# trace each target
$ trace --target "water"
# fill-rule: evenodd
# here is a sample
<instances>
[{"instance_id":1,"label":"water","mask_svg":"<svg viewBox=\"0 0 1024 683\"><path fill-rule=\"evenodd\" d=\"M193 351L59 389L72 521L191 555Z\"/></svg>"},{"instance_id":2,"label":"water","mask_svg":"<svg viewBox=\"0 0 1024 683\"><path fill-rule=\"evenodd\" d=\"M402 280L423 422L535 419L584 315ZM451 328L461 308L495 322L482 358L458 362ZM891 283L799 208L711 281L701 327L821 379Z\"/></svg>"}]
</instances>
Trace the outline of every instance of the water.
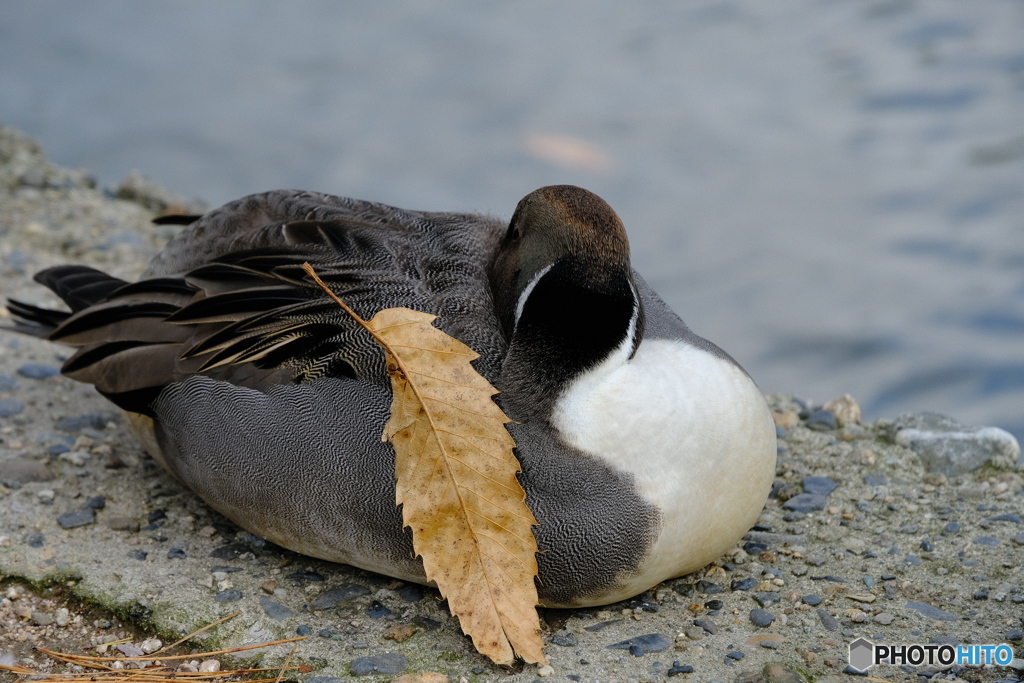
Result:
<instances>
[{"instance_id":1,"label":"water","mask_svg":"<svg viewBox=\"0 0 1024 683\"><path fill-rule=\"evenodd\" d=\"M134 168L178 193L217 204L247 193L280 187L317 189L421 209L482 211L508 217L520 197L541 184L576 183L598 192L618 210L632 236L635 265L694 329L729 349L768 392L793 392L821 402L850 391L873 418L929 408L1024 435L1024 6L1020 0L639 2L439 2L426 5L365 2L68 2L7 1L0 12L0 120L37 136L58 163L89 168L111 186Z\"/></svg>"}]
</instances>

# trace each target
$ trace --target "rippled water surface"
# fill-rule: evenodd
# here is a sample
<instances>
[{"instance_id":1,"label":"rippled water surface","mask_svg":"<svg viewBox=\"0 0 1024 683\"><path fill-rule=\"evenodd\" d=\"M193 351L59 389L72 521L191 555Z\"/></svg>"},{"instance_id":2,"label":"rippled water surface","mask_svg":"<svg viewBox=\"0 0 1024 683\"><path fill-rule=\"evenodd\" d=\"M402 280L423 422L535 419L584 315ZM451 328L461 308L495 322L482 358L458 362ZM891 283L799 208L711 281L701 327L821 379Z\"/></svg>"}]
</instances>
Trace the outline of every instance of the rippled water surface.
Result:
<instances>
[{"instance_id":1,"label":"rippled water surface","mask_svg":"<svg viewBox=\"0 0 1024 683\"><path fill-rule=\"evenodd\" d=\"M850 391L872 417L932 408L974 423L999 424L1024 438L1024 2L1016 0L641 2L449 2L400 5L374 2L65 2L7 1L0 12L0 120L36 135L58 163L90 168L110 186L135 168L176 192L216 204L247 193L280 187L317 189L421 209L479 210L507 217L522 194L547 183L576 183L598 192L618 210L631 234L636 266L693 328L731 351L768 392L794 392L820 402Z\"/></svg>"}]
</instances>

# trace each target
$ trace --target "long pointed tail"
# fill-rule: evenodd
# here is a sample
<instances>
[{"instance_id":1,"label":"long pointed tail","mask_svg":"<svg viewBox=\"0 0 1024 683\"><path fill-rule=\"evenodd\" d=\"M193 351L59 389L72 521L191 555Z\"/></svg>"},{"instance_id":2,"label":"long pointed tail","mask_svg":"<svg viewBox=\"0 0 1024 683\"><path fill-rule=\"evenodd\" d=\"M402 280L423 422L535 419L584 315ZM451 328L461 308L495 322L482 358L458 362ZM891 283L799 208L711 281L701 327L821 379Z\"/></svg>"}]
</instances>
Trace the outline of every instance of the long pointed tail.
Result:
<instances>
[{"instance_id":1,"label":"long pointed tail","mask_svg":"<svg viewBox=\"0 0 1024 683\"><path fill-rule=\"evenodd\" d=\"M110 293L127 284L126 282L95 269L83 266L67 265L53 267L37 273L33 279L46 286L59 296L73 311L68 312L42 308L15 300L9 300L7 306L14 319L14 325L11 329L18 332L42 338L48 338L52 331L73 314L105 299Z\"/></svg>"}]
</instances>

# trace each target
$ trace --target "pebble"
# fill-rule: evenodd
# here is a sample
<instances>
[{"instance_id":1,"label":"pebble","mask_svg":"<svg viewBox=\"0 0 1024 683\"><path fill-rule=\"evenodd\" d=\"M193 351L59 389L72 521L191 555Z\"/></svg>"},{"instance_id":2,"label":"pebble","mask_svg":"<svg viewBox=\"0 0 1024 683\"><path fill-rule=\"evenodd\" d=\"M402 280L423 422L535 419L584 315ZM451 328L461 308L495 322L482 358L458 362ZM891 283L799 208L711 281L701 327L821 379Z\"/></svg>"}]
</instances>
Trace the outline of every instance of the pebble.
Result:
<instances>
[{"instance_id":1,"label":"pebble","mask_svg":"<svg viewBox=\"0 0 1024 683\"><path fill-rule=\"evenodd\" d=\"M220 602L232 602L240 600L242 597L241 591L233 589L229 589L227 590L223 590L217 593L215 597L215 601Z\"/></svg>"},{"instance_id":2,"label":"pebble","mask_svg":"<svg viewBox=\"0 0 1024 683\"><path fill-rule=\"evenodd\" d=\"M778 662L769 662L762 668L761 675L765 683L805 683L805 679L801 674L782 663Z\"/></svg>"},{"instance_id":3,"label":"pebble","mask_svg":"<svg viewBox=\"0 0 1024 683\"><path fill-rule=\"evenodd\" d=\"M986 546L993 547L1001 545L1001 540L993 537L985 536L981 536L973 539L973 543Z\"/></svg>"},{"instance_id":4,"label":"pebble","mask_svg":"<svg viewBox=\"0 0 1024 683\"><path fill-rule=\"evenodd\" d=\"M449 683L449 679L447 675L439 672L418 672L402 675L392 680L392 683ZM306 679L306 683L311 683L313 679ZM341 683L341 679L336 679L337 683Z\"/></svg>"},{"instance_id":5,"label":"pebble","mask_svg":"<svg viewBox=\"0 0 1024 683\"><path fill-rule=\"evenodd\" d=\"M295 612L289 608L279 603L272 600L268 596L261 595L258 599L260 606L269 617L277 621L282 621L295 615Z\"/></svg>"},{"instance_id":6,"label":"pebble","mask_svg":"<svg viewBox=\"0 0 1024 683\"><path fill-rule=\"evenodd\" d=\"M737 650L731 650L726 653L726 657L738 661L742 659L746 656L744 652Z\"/></svg>"},{"instance_id":7,"label":"pebble","mask_svg":"<svg viewBox=\"0 0 1024 683\"><path fill-rule=\"evenodd\" d=\"M1020 447L1013 435L997 427L968 427L948 417L933 412L902 416L893 423L894 442L915 452L921 460L927 471L953 476L968 473L991 461L996 464L1013 465L1020 454Z\"/></svg>"},{"instance_id":8,"label":"pebble","mask_svg":"<svg viewBox=\"0 0 1024 683\"><path fill-rule=\"evenodd\" d=\"M809 415L806 421L806 426L812 429L821 430L829 430L836 429L838 425L835 415L830 411L822 408L814 411Z\"/></svg>"},{"instance_id":9,"label":"pebble","mask_svg":"<svg viewBox=\"0 0 1024 683\"><path fill-rule=\"evenodd\" d=\"M845 394L826 403L822 408L833 414L840 425L860 424L862 419L860 406L854 398L849 394Z\"/></svg>"},{"instance_id":10,"label":"pebble","mask_svg":"<svg viewBox=\"0 0 1024 683\"><path fill-rule=\"evenodd\" d=\"M392 613L390 609L380 602L375 600L367 607L367 615L372 619L380 619Z\"/></svg>"},{"instance_id":11,"label":"pebble","mask_svg":"<svg viewBox=\"0 0 1024 683\"><path fill-rule=\"evenodd\" d=\"M107 413L90 413L86 414L73 416L66 416L58 420L55 424L56 429L68 432L75 432L89 429L96 430L103 430L111 420L111 416Z\"/></svg>"},{"instance_id":12,"label":"pebble","mask_svg":"<svg viewBox=\"0 0 1024 683\"><path fill-rule=\"evenodd\" d=\"M943 532L942 531L943 535L954 535L960 532L961 526L958 522L950 522L945 525Z\"/></svg>"},{"instance_id":13,"label":"pebble","mask_svg":"<svg viewBox=\"0 0 1024 683\"><path fill-rule=\"evenodd\" d=\"M54 615L56 624L61 627L67 626L71 619L69 609L62 607L56 610Z\"/></svg>"},{"instance_id":14,"label":"pebble","mask_svg":"<svg viewBox=\"0 0 1024 683\"><path fill-rule=\"evenodd\" d=\"M829 631L834 631L838 629L838 621L828 613L825 609L819 608L816 612L823 627Z\"/></svg>"},{"instance_id":15,"label":"pebble","mask_svg":"<svg viewBox=\"0 0 1024 683\"><path fill-rule=\"evenodd\" d=\"M818 476L812 476L803 478L802 486L805 493L818 495L827 496L837 488L839 484L828 477Z\"/></svg>"},{"instance_id":16,"label":"pebble","mask_svg":"<svg viewBox=\"0 0 1024 683\"><path fill-rule=\"evenodd\" d=\"M66 462L77 467L83 467L92 457L89 452L80 450L70 450L62 453L58 455L59 460Z\"/></svg>"},{"instance_id":17,"label":"pebble","mask_svg":"<svg viewBox=\"0 0 1024 683\"><path fill-rule=\"evenodd\" d=\"M182 560L187 559L186 553L183 549L179 548L173 548L168 550L166 555L168 559L178 559Z\"/></svg>"},{"instance_id":18,"label":"pebble","mask_svg":"<svg viewBox=\"0 0 1024 683\"><path fill-rule=\"evenodd\" d=\"M135 549L129 551L128 556L129 558L141 561L145 561L149 554L145 551Z\"/></svg>"},{"instance_id":19,"label":"pebble","mask_svg":"<svg viewBox=\"0 0 1024 683\"><path fill-rule=\"evenodd\" d=\"M801 600L808 605L813 606L817 606L822 602L822 598L816 594L810 594L802 597Z\"/></svg>"},{"instance_id":20,"label":"pebble","mask_svg":"<svg viewBox=\"0 0 1024 683\"><path fill-rule=\"evenodd\" d=\"M706 632L711 635L717 634L717 627L711 619L707 618L701 618L693 620L693 624L702 628Z\"/></svg>"},{"instance_id":21,"label":"pebble","mask_svg":"<svg viewBox=\"0 0 1024 683\"><path fill-rule=\"evenodd\" d=\"M121 531L138 532L140 528L140 523L135 518L119 516L106 519L104 523L110 530Z\"/></svg>"},{"instance_id":22,"label":"pebble","mask_svg":"<svg viewBox=\"0 0 1024 683\"><path fill-rule=\"evenodd\" d=\"M0 418L8 418L13 417L19 414L23 411L25 406L23 402L17 399L8 398L0 399Z\"/></svg>"},{"instance_id":23,"label":"pebble","mask_svg":"<svg viewBox=\"0 0 1024 683\"><path fill-rule=\"evenodd\" d=\"M38 626L46 626L54 623L55 617L49 613L39 612L31 612L31 619L32 623Z\"/></svg>"},{"instance_id":24,"label":"pebble","mask_svg":"<svg viewBox=\"0 0 1024 683\"><path fill-rule=\"evenodd\" d=\"M698 626L691 626L684 629L684 633L688 639L692 640L697 641L701 640L705 634L705 630Z\"/></svg>"},{"instance_id":25,"label":"pebble","mask_svg":"<svg viewBox=\"0 0 1024 683\"><path fill-rule=\"evenodd\" d=\"M403 642L417 633L419 629L415 624L408 623L396 624L386 630L382 637L385 639L392 640L398 643Z\"/></svg>"},{"instance_id":26,"label":"pebble","mask_svg":"<svg viewBox=\"0 0 1024 683\"><path fill-rule=\"evenodd\" d=\"M758 627L766 627L772 624L777 618L770 612L756 608L751 610L749 616L752 623Z\"/></svg>"},{"instance_id":27,"label":"pebble","mask_svg":"<svg viewBox=\"0 0 1024 683\"><path fill-rule=\"evenodd\" d=\"M873 620L878 623L884 625L888 625L892 623L896 616L888 612L881 612L873 617Z\"/></svg>"},{"instance_id":28,"label":"pebble","mask_svg":"<svg viewBox=\"0 0 1024 683\"><path fill-rule=\"evenodd\" d=\"M27 363L18 368L17 373L22 376L27 378L40 380L59 375L60 371L59 368L50 365L38 363Z\"/></svg>"},{"instance_id":29,"label":"pebble","mask_svg":"<svg viewBox=\"0 0 1024 683\"><path fill-rule=\"evenodd\" d=\"M162 643L159 639L153 638L148 638L139 644L140 649L146 654L151 654L161 649Z\"/></svg>"},{"instance_id":30,"label":"pebble","mask_svg":"<svg viewBox=\"0 0 1024 683\"><path fill-rule=\"evenodd\" d=\"M379 655L356 658L352 663L350 669L351 674L359 676L373 673L389 675L395 675L401 673L406 667L408 663L407 659L404 655L397 653L385 653Z\"/></svg>"},{"instance_id":31,"label":"pebble","mask_svg":"<svg viewBox=\"0 0 1024 683\"><path fill-rule=\"evenodd\" d=\"M199 672L207 673L211 673L220 671L220 661L215 659L208 659L201 662L198 668Z\"/></svg>"},{"instance_id":32,"label":"pebble","mask_svg":"<svg viewBox=\"0 0 1024 683\"><path fill-rule=\"evenodd\" d=\"M1012 513L1003 514L991 517L986 521L993 522L1011 522L1015 524L1024 524L1024 519L1019 515Z\"/></svg>"},{"instance_id":33,"label":"pebble","mask_svg":"<svg viewBox=\"0 0 1024 683\"><path fill-rule=\"evenodd\" d=\"M884 474L877 472L870 472L864 476L864 482L868 485L873 487L886 486L887 484L887 479Z\"/></svg>"},{"instance_id":34,"label":"pebble","mask_svg":"<svg viewBox=\"0 0 1024 683\"><path fill-rule=\"evenodd\" d=\"M797 512L807 512L817 510L822 510L826 504L826 499L823 495L808 493L802 493L791 498L783 504L783 508Z\"/></svg>"},{"instance_id":35,"label":"pebble","mask_svg":"<svg viewBox=\"0 0 1024 683\"><path fill-rule=\"evenodd\" d=\"M733 591L749 591L758 586L759 582L756 578L748 578L744 579L740 579L732 581L729 588Z\"/></svg>"},{"instance_id":36,"label":"pebble","mask_svg":"<svg viewBox=\"0 0 1024 683\"><path fill-rule=\"evenodd\" d=\"M369 594L370 590L366 587L359 584L351 583L347 583L321 593L312 600L309 604L310 611L320 611L332 609L342 602Z\"/></svg>"},{"instance_id":37,"label":"pebble","mask_svg":"<svg viewBox=\"0 0 1024 683\"><path fill-rule=\"evenodd\" d=\"M578 645L578 640L574 633L560 633L551 636L550 641L553 644L562 647L572 647Z\"/></svg>"},{"instance_id":38,"label":"pebble","mask_svg":"<svg viewBox=\"0 0 1024 683\"><path fill-rule=\"evenodd\" d=\"M779 593L774 591L763 591L754 593L753 596L755 600L762 608L767 607L773 604L781 601L781 597Z\"/></svg>"},{"instance_id":39,"label":"pebble","mask_svg":"<svg viewBox=\"0 0 1024 683\"><path fill-rule=\"evenodd\" d=\"M61 514L57 519L59 525L66 530L93 524L95 520L95 512L92 508L87 508Z\"/></svg>"},{"instance_id":40,"label":"pebble","mask_svg":"<svg viewBox=\"0 0 1024 683\"><path fill-rule=\"evenodd\" d=\"M124 655L128 657L140 657L145 654L142 649L131 643L121 643L116 646L116 649Z\"/></svg>"},{"instance_id":41,"label":"pebble","mask_svg":"<svg viewBox=\"0 0 1024 683\"><path fill-rule=\"evenodd\" d=\"M694 667L690 665L686 665L680 664L678 660L673 662L673 666L667 671L667 676L672 677L683 674L694 673Z\"/></svg>"},{"instance_id":42,"label":"pebble","mask_svg":"<svg viewBox=\"0 0 1024 683\"><path fill-rule=\"evenodd\" d=\"M904 607L912 609L933 620L954 622L957 621L957 616L926 603L913 601L908 601Z\"/></svg>"},{"instance_id":43,"label":"pebble","mask_svg":"<svg viewBox=\"0 0 1024 683\"><path fill-rule=\"evenodd\" d=\"M659 633L653 633L639 636L638 636L606 646L606 649L625 649L630 650L633 654L633 648L639 649L640 653L633 656L639 656L647 652L660 652L668 649L672 644L668 637Z\"/></svg>"},{"instance_id":44,"label":"pebble","mask_svg":"<svg viewBox=\"0 0 1024 683\"><path fill-rule=\"evenodd\" d=\"M554 674L554 668L550 665L545 665L538 668L537 673L538 677L544 678L549 677Z\"/></svg>"}]
</instances>

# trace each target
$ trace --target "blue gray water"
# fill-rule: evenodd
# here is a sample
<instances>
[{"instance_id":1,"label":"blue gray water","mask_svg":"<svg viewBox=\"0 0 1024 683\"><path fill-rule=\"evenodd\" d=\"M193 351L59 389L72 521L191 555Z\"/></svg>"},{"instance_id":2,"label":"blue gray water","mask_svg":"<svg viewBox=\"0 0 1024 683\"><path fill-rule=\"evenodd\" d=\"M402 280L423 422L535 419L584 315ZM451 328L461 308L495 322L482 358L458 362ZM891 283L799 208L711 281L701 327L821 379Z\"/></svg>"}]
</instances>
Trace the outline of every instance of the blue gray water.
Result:
<instances>
[{"instance_id":1,"label":"blue gray water","mask_svg":"<svg viewBox=\"0 0 1024 683\"><path fill-rule=\"evenodd\" d=\"M1019 0L779 0L604 2L526 0L411 3L225 0L73 3L51 0L7 0L0 8L0 120L37 136L56 162L91 169L104 184L113 185L135 168L179 194L217 204L244 194L279 187L318 189L421 209L477 210L508 217L520 196L543 184L574 183L593 189L617 208L631 234L636 266L692 327L736 355L767 392L792 392L821 402L851 392L872 418L932 408L974 423L998 424L1024 438L1024 3Z\"/></svg>"}]
</instances>

